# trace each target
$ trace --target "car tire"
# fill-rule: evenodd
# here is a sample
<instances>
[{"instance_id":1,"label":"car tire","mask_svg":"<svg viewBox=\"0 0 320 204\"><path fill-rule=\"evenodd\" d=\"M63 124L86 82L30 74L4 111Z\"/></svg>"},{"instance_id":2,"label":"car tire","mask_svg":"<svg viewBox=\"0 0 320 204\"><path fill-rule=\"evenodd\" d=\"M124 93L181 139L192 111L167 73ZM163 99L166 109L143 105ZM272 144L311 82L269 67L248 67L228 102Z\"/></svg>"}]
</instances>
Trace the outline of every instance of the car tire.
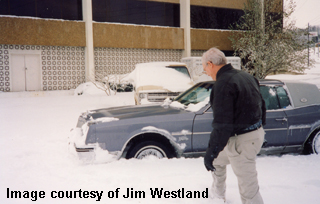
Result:
<instances>
[{"instance_id":1,"label":"car tire","mask_svg":"<svg viewBox=\"0 0 320 204\"><path fill-rule=\"evenodd\" d=\"M143 159L149 156L153 156L152 155L160 159L163 158L171 158L172 156L166 147L162 144L158 142L154 141L145 141L140 143L139 143L135 146L129 151L127 157L128 159L131 158Z\"/></svg>"},{"instance_id":2,"label":"car tire","mask_svg":"<svg viewBox=\"0 0 320 204\"><path fill-rule=\"evenodd\" d=\"M318 131L314 137L313 136L312 145L312 152L316 154L319 154L320 152L320 130L319 133Z\"/></svg>"}]
</instances>

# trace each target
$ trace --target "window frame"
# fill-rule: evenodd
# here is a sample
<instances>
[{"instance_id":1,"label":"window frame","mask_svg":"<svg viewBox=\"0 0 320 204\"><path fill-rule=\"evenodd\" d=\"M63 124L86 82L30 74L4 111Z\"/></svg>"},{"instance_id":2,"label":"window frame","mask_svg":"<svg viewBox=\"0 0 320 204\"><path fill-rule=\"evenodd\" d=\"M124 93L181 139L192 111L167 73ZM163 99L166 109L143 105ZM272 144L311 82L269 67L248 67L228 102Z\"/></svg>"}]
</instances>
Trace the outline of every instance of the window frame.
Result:
<instances>
[{"instance_id":1,"label":"window frame","mask_svg":"<svg viewBox=\"0 0 320 204\"><path fill-rule=\"evenodd\" d=\"M57 0L53 2L52 0L26 0L22 1L10 0L2 0L0 6L1 7L0 11L0 15L10 15L22 17L34 17L44 19L53 19L66 20L79 21L83 21L83 15L82 0Z\"/></svg>"},{"instance_id":2,"label":"window frame","mask_svg":"<svg viewBox=\"0 0 320 204\"><path fill-rule=\"evenodd\" d=\"M266 103L266 109L267 111L271 111L284 110L289 107L293 107L291 99L288 92L284 86L278 85L260 85L260 91L264 101L267 102L263 96L264 96L264 93L262 93L261 87L269 87L269 90L273 89L272 90L275 94L275 96L271 96L276 99L277 107L279 107L280 108L273 109L269 109ZM278 92L279 94L278 90L280 87L285 91L287 98L289 102L289 104L285 106L279 101L281 101ZM270 95L268 90L269 97L268 98L272 95L271 94Z\"/></svg>"}]
</instances>

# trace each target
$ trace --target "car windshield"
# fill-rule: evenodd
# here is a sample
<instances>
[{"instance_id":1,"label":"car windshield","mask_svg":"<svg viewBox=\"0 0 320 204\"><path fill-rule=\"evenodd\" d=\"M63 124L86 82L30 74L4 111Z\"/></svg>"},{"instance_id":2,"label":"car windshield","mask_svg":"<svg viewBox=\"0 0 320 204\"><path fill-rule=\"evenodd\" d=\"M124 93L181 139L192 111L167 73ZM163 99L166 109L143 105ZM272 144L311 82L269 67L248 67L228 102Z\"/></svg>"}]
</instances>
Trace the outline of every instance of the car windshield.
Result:
<instances>
[{"instance_id":1,"label":"car windshield","mask_svg":"<svg viewBox=\"0 0 320 204\"><path fill-rule=\"evenodd\" d=\"M179 72L184 74L190 78L189 72L188 71L186 67L184 66L169 66L166 68L170 68L174 69Z\"/></svg>"},{"instance_id":2,"label":"car windshield","mask_svg":"<svg viewBox=\"0 0 320 204\"><path fill-rule=\"evenodd\" d=\"M192 87L174 99L174 101L176 101L186 106L187 106L190 104L196 104L200 102L205 101L210 95L213 85L214 84L206 83L200 83Z\"/></svg>"}]
</instances>

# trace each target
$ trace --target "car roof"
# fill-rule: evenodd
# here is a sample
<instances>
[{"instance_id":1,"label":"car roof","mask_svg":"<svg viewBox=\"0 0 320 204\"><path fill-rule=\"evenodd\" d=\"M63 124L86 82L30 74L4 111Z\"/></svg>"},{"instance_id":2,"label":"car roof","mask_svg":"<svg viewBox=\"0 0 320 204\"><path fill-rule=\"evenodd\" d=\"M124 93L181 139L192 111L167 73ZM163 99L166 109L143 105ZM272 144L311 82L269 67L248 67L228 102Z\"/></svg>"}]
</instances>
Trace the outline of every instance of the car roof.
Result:
<instances>
[{"instance_id":1,"label":"car roof","mask_svg":"<svg viewBox=\"0 0 320 204\"><path fill-rule=\"evenodd\" d=\"M318 88L315 84L305 83L307 82L291 81L286 81L286 85L288 88L290 92L291 97L294 105L294 107L301 107L305 106L310 105L320 104L320 93Z\"/></svg>"},{"instance_id":2,"label":"car roof","mask_svg":"<svg viewBox=\"0 0 320 204\"><path fill-rule=\"evenodd\" d=\"M272 79L261 79L263 80L259 80L260 85L271 86L287 86L287 87L290 92L291 99L293 103L292 105L295 107L301 107L313 105L320 104L320 93L317 86L316 85L304 82L294 81L284 81ZM214 81L205 81L207 82L202 82L205 83L214 84Z\"/></svg>"},{"instance_id":3,"label":"car roof","mask_svg":"<svg viewBox=\"0 0 320 204\"><path fill-rule=\"evenodd\" d=\"M259 81L260 85L284 85L284 82L279 80L273 79L260 79Z\"/></svg>"},{"instance_id":4,"label":"car roof","mask_svg":"<svg viewBox=\"0 0 320 204\"><path fill-rule=\"evenodd\" d=\"M273 79L262 79L260 80L259 81L260 85L283 85L286 84L282 81ZM199 82L202 83L206 83L213 84L216 82L214 81L205 81L203 82Z\"/></svg>"}]
</instances>

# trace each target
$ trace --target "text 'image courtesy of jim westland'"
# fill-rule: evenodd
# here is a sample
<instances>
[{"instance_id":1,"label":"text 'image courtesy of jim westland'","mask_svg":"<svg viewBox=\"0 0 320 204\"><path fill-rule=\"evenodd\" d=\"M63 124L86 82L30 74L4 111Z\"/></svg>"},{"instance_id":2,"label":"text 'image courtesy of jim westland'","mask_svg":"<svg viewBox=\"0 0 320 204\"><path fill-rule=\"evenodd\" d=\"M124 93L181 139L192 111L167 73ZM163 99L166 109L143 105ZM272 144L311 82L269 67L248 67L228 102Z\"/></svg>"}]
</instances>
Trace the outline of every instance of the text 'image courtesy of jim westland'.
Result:
<instances>
[{"instance_id":1,"label":"text 'image courtesy of jim westland'","mask_svg":"<svg viewBox=\"0 0 320 204\"><path fill-rule=\"evenodd\" d=\"M208 188L202 191L191 191L184 188L176 189L178 190L169 191L162 188L151 188L148 190L136 190L133 188L124 188L126 189L117 188L113 190L102 191L92 190L94 191L78 189L80 190L63 190L65 191L58 190L54 190L49 192L43 191L24 191L7 188L7 199L29 199L32 201L36 201L45 198L57 199L70 198L70 199L75 198L92 199L96 201L100 201L106 199L128 198L132 199L139 198L139 199L148 197L153 198L204 198L208 198Z\"/></svg>"}]
</instances>

